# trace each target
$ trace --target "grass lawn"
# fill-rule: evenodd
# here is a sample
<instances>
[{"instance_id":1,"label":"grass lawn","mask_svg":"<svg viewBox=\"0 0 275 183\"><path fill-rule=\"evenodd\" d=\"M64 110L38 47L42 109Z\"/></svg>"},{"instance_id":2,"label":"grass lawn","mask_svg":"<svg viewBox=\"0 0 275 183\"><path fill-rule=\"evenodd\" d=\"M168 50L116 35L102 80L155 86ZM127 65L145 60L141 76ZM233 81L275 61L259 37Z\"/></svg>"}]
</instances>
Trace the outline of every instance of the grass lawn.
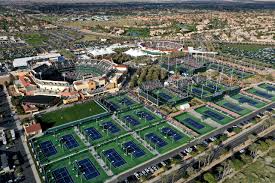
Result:
<instances>
[{"instance_id":1,"label":"grass lawn","mask_svg":"<svg viewBox=\"0 0 275 183\"><path fill-rule=\"evenodd\" d=\"M275 101L275 95L270 92L261 91L254 88L253 88L246 90L247 92L258 96L272 101Z\"/></svg>"},{"instance_id":2,"label":"grass lawn","mask_svg":"<svg viewBox=\"0 0 275 183\"><path fill-rule=\"evenodd\" d=\"M73 121L85 118L91 116L93 116L107 111L97 103L95 101L91 101L81 104L77 104L70 107L66 107L62 109L57 110L52 112L46 113L44 114L40 117L39 118L42 124L43 123L52 124L52 126L56 126L60 125Z\"/></svg>"},{"instance_id":3,"label":"grass lawn","mask_svg":"<svg viewBox=\"0 0 275 183\"><path fill-rule=\"evenodd\" d=\"M35 148L38 153L38 158L39 156L40 163L46 163L69 154L73 153L77 151L83 150L85 147L84 143L80 140L80 139L75 133L73 129L71 128L72 129L67 129L57 132L56 135L51 134L42 136L36 139L36 140L34 143ZM68 134L70 134L72 135L79 145L80 146L71 149L67 149L65 145L61 146L59 139L63 136ZM44 155L39 145L44 142L45 142L48 141L52 142L52 143L57 151L58 152L54 155L48 157L44 156Z\"/></svg>"},{"instance_id":4,"label":"grass lawn","mask_svg":"<svg viewBox=\"0 0 275 183\"><path fill-rule=\"evenodd\" d=\"M207 125L209 124L204 123L199 119L193 116L188 113L183 113L179 115L174 117L175 119L184 125L198 133L202 135L207 133L213 130L214 128L214 127ZM199 124L204 126L200 129L199 129L192 125L186 122L185 120L187 119L189 118L197 122Z\"/></svg>"},{"instance_id":5,"label":"grass lawn","mask_svg":"<svg viewBox=\"0 0 275 183\"><path fill-rule=\"evenodd\" d=\"M108 140L113 139L118 136L123 134L127 132L122 128L122 127L109 117L110 118L106 118L90 122L80 126L80 130L87 138L88 136L86 132L85 134L85 129L91 128L91 127L95 128L97 132L101 135L101 138L94 140L93 141L90 137L85 139L89 139L89 142L93 145L100 144L98 143L104 142ZM117 133L113 134L109 132L107 134L107 130L103 130L103 128L99 125L105 122L109 122L109 121L111 122L121 130Z\"/></svg>"},{"instance_id":6,"label":"grass lawn","mask_svg":"<svg viewBox=\"0 0 275 183\"><path fill-rule=\"evenodd\" d=\"M125 34L126 36L137 37L148 37L150 34L150 30L147 28L128 28L130 29L126 30Z\"/></svg>"},{"instance_id":7,"label":"grass lawn","mask_svg":"<svg viewBox=\"0 0 275 183\"><path fill-rule=\"evenodd\" d=\"M248 96L240 94L235 95L230 97L239 101L239 103L248 103L248 104L257 108L260 108L266 105L267 104L256 99L254 99Z\"/></svg>"},{"instance_id":8,"label":"grass lawn","mask_svg":"<svg viewBox=\"0 0 275 183\"><path fill-rule=\"evenodd\" d=\"M189 142L190 138L190 137L183 133L178 130L166 122L159 124L143 130L138 132L139 135L148 142L151 146L151 147L156 148L157 151L162 154L167 152L178 147L183 145ZM148 133L153 133L159 137L167 143L165 146L161 147L156 146L156 145L147 138L146 139L146 134L150 134ZM182 138L176 141L171 137L167 136L163 133L162 133L161 129L165 127L167 127L171 129L178 134L182 136Z\"/></svg>"},{"instance_id":9,"label":"grass lawn","mask_svg":"<svg viewBox=\"0 0 275 183\"><path fill-rule=\"evenodd\" d=\"M40 45L44 43L44 42L48 40L49 39L45 36L38 33L33 33L29 34L21 34L20 37L22 37L26 42L27 43L31 45Z\"/></svg>"},{"instance_id":10,"label":"grass lawn","mask_svg":"<svg viewBox=\"0 0 275 183\"><path fill-rule=\"evenodd\" d=\"M230 117L227 115L214 109L209 107L203 106L204 107L197 108L195 111L203 115L205 115L218 123L222 125L224 125L234 120L234 118ZM211 116L207 115L207 111L210 111L216 113L218 115L222 116L223 118L224 119L220 120L216 118L215 117L210 115Z\"/></svg>"},{"instance_id":11,"label":"grass lawn","mask_svg":"<svg viewBox=\"0 0 275 183\"><path fill-rule=\"evenodd\" d=\"M141 144L131 136L129 135L122 138L117 140L118 141L115 140L112 142L104 145L96 149L96 150L109 167L110 167L114 174L118 174L138 165L154 157L154 155ZM141 149L145 152L145 155L135 158L133 155L132 159L130 154L127 155L125 151L122 148L121 144L128 142L128 141L132 141L133 142ZM110 149L113 149L123 158L126 163L118 167L114 167L107 157L102 153L105 151Z\"/></svg>"},{"instance_id":12,"label":"grass lawn","mask_svg":"<svg viewBox=\"0 0 275 183\"><path fill-rule=\"evenodd\" d=\"M120 120L122 121L128 126L132 129L134 130L139 129L146 126L151 125L155 123L160 121L161 119L161 118L152 112L143 107L139 108L125 112L118 114ZM145 118L142 118L136 114L139 112L142 112L140 111L150 114L155 119L148 121L146 121ZM123 118L126 116L130 116L135 120L139 122L139 124L134 126Z\"/></svg>"},{"instance_id":13,"label":"grass lawn","mask_svg":"<svg viewBox=\"0 0 275 183\"><path fill-rule=\"evenodd\" d=\"M225 100L221 100L221 101L216 102L216 104L231 111L243 116L244 115L248 114L248 113L252 112L251 110L238 105L239 104L237 104L230 102L229 102ZM232 105L232 107L226 106L227 105Z\"/></svg>"},{"instance_id":14,"label":"grass lawn","mask_svg":"<svg viewBox=\"0 0 275 183\"><path fill-rule=\"evenodd\" d=\"M47 166L46 167L46 171L48 179L53 180L54 180L53 175L51 172L57 169L65 167L69 173L74 182L75 183L87 183L96 182L101 183L105 181L108 177L104 171L98 164L92 155L87 151L81 153L70 157L70 159L68 158L64 160L56 162ZM78 171L75 167L77 166L76 161L80 161L85 159L89 159L94 166L96 168L100 175L97 176L88 180L87 180L83 174L82 175L78 175Z\"/></svg>"}]
</instances>

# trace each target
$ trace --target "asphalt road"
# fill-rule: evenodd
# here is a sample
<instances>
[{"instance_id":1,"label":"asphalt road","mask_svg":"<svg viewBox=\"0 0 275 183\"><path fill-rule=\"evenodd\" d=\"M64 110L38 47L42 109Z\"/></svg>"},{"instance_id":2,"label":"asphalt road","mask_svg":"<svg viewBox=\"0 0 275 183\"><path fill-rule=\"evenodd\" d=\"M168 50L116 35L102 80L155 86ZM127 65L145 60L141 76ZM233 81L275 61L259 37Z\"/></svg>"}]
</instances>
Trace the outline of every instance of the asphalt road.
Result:
<instances>
[{"instance_id":1,"label":"asphalt road","mask_svg":"<svg viewBox=\"0 0 275 183\"><path fill-rule=\"evenodd\" d=\"M34 183L36 182L31 168L25 151L23 145L23 143L19 135L23 135L23 133L17 130L17 128L14 117L8 117L8 119L3 122L5 123L0 123L0 127L3 127L9 129L15 129L16 133L16 140L14 140L14 146L13 146L7 150L5 145L0 145L0 151L6 151L8 155L9 154L18 154L18 156L20 160L21 166L23 170L23 174L25 177L26 178L22 181L20 182L27 183ZM4 106L6 113L12 113L12 111L9 107L8 103L7 101L7 105ZM7 99L8 98L4 99L7 100Z\"/></svg>"}]
</instances>

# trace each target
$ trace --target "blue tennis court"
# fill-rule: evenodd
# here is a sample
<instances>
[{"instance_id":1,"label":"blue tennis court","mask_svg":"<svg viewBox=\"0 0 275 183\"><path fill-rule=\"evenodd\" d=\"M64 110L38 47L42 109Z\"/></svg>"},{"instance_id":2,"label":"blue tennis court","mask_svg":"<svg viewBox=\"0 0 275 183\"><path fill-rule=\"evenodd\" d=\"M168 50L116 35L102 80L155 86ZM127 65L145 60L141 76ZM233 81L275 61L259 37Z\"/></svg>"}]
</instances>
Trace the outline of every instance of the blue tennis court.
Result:
<instances>
[{"instance_id":1,"label":"blue tennis court","mask_svg":"<svg viewBox=\"0 0 275 183\"><path fill-rule=\"evenodd\" d=\"M103 153L108 159L112 164L114 167L118 167L123 165L127 162L114 150L116 149L110 149L103 152Z\"/></svg>"},{"instance_id":2,"label":"blue tennis court","mask_svg":"<svg viewBox=\"0 0 275 183\"><path fill-rule=\"evenodd\" d=\"M102 123L102 127L110 132L114 134L119 132L120 130L115 124L110 121L108 122L106 122Z\"/></svg>"},{"instance_id":3,"label":"blue tennis court","mask_svg":"<svg viewBox=\"0 0 275 183\"><path fill-rule=\"evenodd\" d=\"M275 87L269 85L265 87L268 91L275 91Z\"/></svg>"},{"instance_id":4,"label":"blue tennis court","mask_svg":"<svg viewBox=\"0 0 275 183\"><path fill-rule=\"evenodd\" d=\"M89 180L96 177L100 175L100 174L96 168L91 161L88 158L86 159L81 160L76 163L80 172L85 176L86 180Z\"/></svg>"},{"instance_id":5,"label":"blue tennis court","mask_svg":"<svg viewBox=\"0 0 275 183\"><path fill-rule=\"evenodd\" d=\"M74 183L72 178L69 174L67 169L64 167L62 168L57 169L52 172L55 182L56 183Z\"/></svg>"},{"instance_id":6,"label":"blue tennis court","mask_svg":"<svg viewBox=\"0 0 275 183\"><path fill-rule=\"evenodd\" d=\"M123 144L123 149L128 153L126 154L130 153L131 154L136 158L140 157L145 155L145 152L132 141L128 141L130 142L127 142Z\"/></svg>"},{"instance_id":7,"label":"blue tennis court","mask_svg":"<svg viewBox=\"0 0 275 183\"><path fill-rule=\"evenodd\" d=\"M167 145L167 142L165 141L161 138L155 134L154 133L150 133L146 135L146 138L150 140L153 144L157 145L159 148L163 147Z\"/></svg>"},{"instance_id":8,"label":"blue tennis court","mask_svg":"<svg viewBox=\"0 0 275 183\"><path fill-rule=\"evenodd\" d=\"M177 132L172 129L168 127L165 127L161 129L162 133L172 138L176 141L182 139L182 135L178 134Z\"/></svg>"},{"instance_id":9,"label":"blue tennis court","mask_svg":"<svg viewBox=\"0 0 275 183\"><path fill-rule=\"evenodd\" d=\"M143 118L147 120L148 121L154 120L155 119L154 116L153 116L150 114L144 111L140 111L136 113L138 117L139 116L141 118Z\"/></svg>"},{"instance_id":10,"label":"blue tennis court","mask_svg":"<svg viewBox=\"0 0 275 183\"><path fill-rule=\"evenodd\" d=\"M185 120L184 118L184 122L185 122L191 126L197 129L201 129L205 127L205 126L190 118L186 118Z\"/></svg>"},{"instance_id":11,"label":"blue tennis court","mask_svg":"<svg viewBox=\"0 0 275 183\"><path fill-rule=\"evenodd\" d=\"M202 93L202 91L200 89L196 88L192 88L192 92L198 95L201 95Z\"/></svg>"},{"instance_id":12,"label":"blue tennis court","mask_svg":"<svg viewBox=\"0 0 275 183\"><path fill-rule=\"evenodd\" d=\"M84 130L87 135L93 140L96 140L101 138L103 136L93 127L89 127L91 128L88 128Z\"/></svg>"},{"instance_id":13,"label":"blue tennis court","mask_svg":"<svg viewBox=\"0 0 275 183\"><path fill-rule=\"evenodd\" d=\"M61 137L61 140L60 138L61 143L66 144L64 145L68 148L66 149L71 149L79 146L78 142L77 142L73 136L74 135L69 134L67 135L65 135Z\"/></svg>"},{"instance_id":14,"label":"blue tennis court","mask_svg":"<svg viewBox=\"0 0 275 183\"><path fill-rule=\"evenodd\" d=\"M128 106L133 105L133 103L130 99L126 98L122 98L124 99L120 100L120 103L125 105Z\"/></svg>"},{"instance_id":15,"label":"blue tennis court","mask_svg":"<svg viewBox=\"0 0 275 183\"><path fill-rule=\"evenodd\" d=\"M260 91L256 90L255 93L255 94L267 99L271 99L273 96L267 93Z\"/></svg>"},{"instance_id":16,"label":"blue tennis court","mask_svg":"<svg viewBox=\"0 0 275 183\"><path fill-rule=\"evenodd\" d=\"M124 115L124 120L131 124L132 126L136 126L140 124L140 122L132 117L133 116L127 115L125 117Z\"/></svg>"},{"instance_id":17,"label":"blue tennis court","mask_svg":"<svg viewBox=\"0 0 275 183\"><path fill-rule=\"evenodd\" d=\"M168 101L172 99L173 98L165 93L161 92L160 91L159 96L166 101Z\"/></svg>"},{"instance_id":18,"label":"blue tennis court","mask_svg":"<svg viewBox=\"0 0 275 183\"><path fill-rule=\"evenodd\" d=\"M57 152L56 148L55 147L51 141L46 141L44 142L39 144L41 150L44 155L44 156L49 157L56 154Z\"/></svg>"},{"instance_id":19,"label":"blue tennis court","mask_svg":"<svg viewBox=\"0 0 275 183\"><path fill-rule=\"evenodd\" d=\"M223 104L223 106L230 110L238 111L238 112L243 110L244 109L238 106L238 105L227 102Z\"/></svg>"},{"instance_id":20,"label":"blue tennis court","mask_svg":"<svg viewBox=\"0 0 275 183\"><path fill-rule=\"evenodd\" d=\"M237 99L240 103L248 103L249 105L253 105L254 106L258 104L259 103L249 98L245 97L241 97Z\"/></svg>"},{"instance_id":21,"label":"blue tennis court","mask_svg":"<svg viewBox=\"0 0 275 183\"><path fill-rule=\"evenodd\" d=\"M203 112L204 116L209 117L212 119L217 120L219 121L224 119L224 116L216 112L209 110L207 110Z\"/></svg>"}]
</instances>

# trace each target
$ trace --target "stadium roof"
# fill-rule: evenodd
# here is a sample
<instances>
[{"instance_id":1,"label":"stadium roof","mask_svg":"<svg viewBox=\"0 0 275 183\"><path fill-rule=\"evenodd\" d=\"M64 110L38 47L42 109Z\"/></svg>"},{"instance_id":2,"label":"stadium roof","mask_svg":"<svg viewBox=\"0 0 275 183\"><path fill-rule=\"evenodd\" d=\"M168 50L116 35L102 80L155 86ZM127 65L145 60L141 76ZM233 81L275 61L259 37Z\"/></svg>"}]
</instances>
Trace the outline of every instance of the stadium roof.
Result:
<instances>
[{"instance_id":1,"label":"stadium roof","mask_svg":"<svg viewBox=\"0 0 275 183\"><path fill-rule=\"evenodd\" d=\"M46 53L48 54L43 54L31 57L20 58L14 59L13 64L13 65L15 68L22 67L27 67L28 63L28 61L35 60L44 59L48 59L59 58L57 57L62 56L58 53Z\"/></svg>"},{"instance_id":2,"label":"stadium roof","mask_svg":"<svg viewBox=\"0 0 275 183\"><path fill-rule=\"evenodd\" d=\"M113 48L101 48L99 49L92 49L88 50L88 53L92 54L94 56L99 56L103 55L117 53L111 49Z\"/></svg>"},{"instance_id":3,"label":"stadium roof","mask_svg":"<svg viewBox=\"0 0 275 183\"><path fill-rule=\"evenodd\" d=\"M140 50L136 49L129 49L128 51L124 52L125 54L135 57L143 56L148 55L148 54Z\"/></svg>"}]
</instances>

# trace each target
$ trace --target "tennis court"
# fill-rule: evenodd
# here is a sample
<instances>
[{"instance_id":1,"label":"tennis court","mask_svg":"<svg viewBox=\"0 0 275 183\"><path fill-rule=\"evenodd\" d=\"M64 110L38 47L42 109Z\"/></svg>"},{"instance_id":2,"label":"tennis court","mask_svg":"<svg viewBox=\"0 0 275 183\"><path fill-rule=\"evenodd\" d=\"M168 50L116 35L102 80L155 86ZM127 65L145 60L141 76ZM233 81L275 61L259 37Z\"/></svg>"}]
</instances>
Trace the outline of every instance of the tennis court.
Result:
<instances>
[{"instance_id":1,"label":"tennis court","mask_svg":"<svg viewBox=\"0 0 275 183\"><path fill-rule=\"evenodd\" d=\"M190 137L180 131L166 122L162 122L164 123L161 123L137 132L139 135L141 137L148 142L151 146L151 147L156 148L157 151L162 154L176 148L185 144L190 140Z\"/></svg>"},{"instance_id":2,"label":"tennis court","mask_svg":"<svg viewBox=\"0 0 275 183\"><path fill-rule=\"evenodd\" d=\"M138 105L138 103L132 99L126 94L121 94L123 95L118 95L107 98L102 101L103 104L112 111L118 111L126 109L128 109L137 105Z\"/></svg>"},{"instance_id":3,"label":"tennis court","mask_svg":"<svg viewBox=\"0 0 275 183\"><path fill-rule=\"evenodd\" d=\"M107 122L100 123L102 124L100 126L105 130L108 132L113 133L111 134L115 134L119 132L120 132L120 128L115 124L111 121L107 121Z\"/></svg>"},{"instance_id":4,"label":"tennis court","mask_svg":"<svg viewBox=\"0 0 275 183\"><path fill-rule=\"evenodd\" d=\"M161 130L162 133L166 136L171 138L175 141L177 141L183 138L183 136L171 128L169 127L163 127Z\"/></svg>"},{"instance_id":5,"label":"tennis court","mask_svg":"<svg viewBox=\"0 0 275 183\"><path fill-rule=\"evenodd\" d=\"M189 128L202 135L207 133L213 130L214 128L214 127L207 125L209 124L204 123L199 119L193 116L188 113L183 113L179 115L174 117L176 121L177 120L178 121Z\"/></svg>"},{"instance_id":6,"label":"tennis court","mask_svg":"<svg viewBox=\"0 0 275 183\"><path fill-rule=\"evenodd\" d=\"M109 149L107 150L102 152L107 159L111 162L114 167L119 167L125 164L127 162L114 150L116 149Z\"/></svg>"},{"instance_id":7,"label":"tennis court","mask_svg":"<svg viewBox=\"0 0 275 183\"><path fill-rule=\"evenodd\" d=\"M115 139L112 142L96 147L96 150L105 162L107 166L111 168L112 171L116 174L123 172L148 160L155 156L138 141L133 137L130 134L126 136L119 139Z\"/></svg>"},{"instance_id":8,"label":"tennis court","mask_svg":"<svg viewBox=\"0 0 275 183\"><path fill-rule=\"evenodd\" d=\"M58 152L57 151L55 147L51 141L46 141L39 144L41 150L45 157L49 157L54 155Z\"/></svg>"},{"instance_id":9,"label":"tennis court","mask_svg":"<svg viewBox=\"0 0 275 183\"><path fill-rule=\"evenodd\" d=\"M85 151L85 152L80 153L70 157L71 158L66 158L48 165L45 168L45 175L49 182L72 183L81 183L100 182L104 182L108 177L104 171L98 164L97 162L89 151Z\"/></svg>"},{"instance_id":10,"label":"tennis court","mask_svg":"<svg viewBox=\"0 0 275 183\"><path fill-rule=\"evenodd\" d=\"M96 168L90 160L90 159L87 158L76 162L77 167L80 173L85 176L86 180L89 180L94 178L100 175L100 174Z\"/></svg>"},{"instance_id":11,"label":"tennis court","mask_svg":"<svg viewBox=\"0 0 275 183\"><path fill-rule=\"evenodd\" d=\"M80 130L86 137L86 139L88 139L90 143L94 145L114 138L127 132L122 128L122 127L109 117L104 118L99 120L94 120L90 122L80 126Z\"/></svg>"},{"instance_id":12,"label":"tennis court","mask_svg":"<svg viewBox=\"0 0 275 183\"><path fill-rule=\"evenodd\" d=\"M239 104L231 103L233 102L229 102L226 100L222 100L217 102L216 103L216 104L231 111L243 116L244 115L248 114L249 113L253 111L249 109L248 109L238 105Z\"/></svg>"},{"instance_id":13,"label":"tennis court","mask_svg":"<svg viewBox=\"0 0 275 183\"><path fill-rule=\"evenodd\" d=\"M271 92L274 92L275 90L275 85L273 85L268 83L264 83L259 85L258 86L267 90Z\"/></svg>"},{"instance_id":14,"label":"tennis court","mask_svg":"<svg viewBox=\"0 0 275 183\"><path fill-rule=\"evenodd\" d=\"M238 95L230 96L234 99L238 100L239 103L244 104L242 103L247 103L249 105L253 106L257 108L260 108L266 105L267 104L263 102L256 99L254 99L248 96L240 94L236 94Z\"/></svg>"},{"instance_id":15,"label":"tennis court","mask_svg":"<svg viewBox=\"0 0 275 183\"><path fill-rule=\"evenodd\" d=\"M196 109L195 110L195 111L201 114L206 118L210 118L218 123L222 125L224 125L234 120L234 118L221 112L216 110L216 109L205 106L201 107L200 107Z\"/></svg>"},{"instance_id":16,"label":"tennis court","mask_svg":"<svg viewBox=\"0 0 275 183\"><path fill-rule=\"evenodd\" d=\"M54 134L43 135L43 136L37 138L34 142L34 149L36 150L36 154L41 164L42 164L67 155L73 153L82 149L86 147L85 146L84 144L78 136L77 136L72 128L62 130L58 131Z\"/></svg>"},{"instance_id":17,"label":"tennis court","mask_svg":"<svg viewBox=\"0 0 275 183\"><path fill-rule=\"evenodd\" d=\"M79 145L77 141L75 139L71 134L67 134L67 135L62 136L60 139L61 144L64 144L65 145L67 149L72 149L78 147Z\"/></svg>"},{"instance_id":18,"label":"tennis court","mask_svg":"<svg viewBox=\"0 0 275 183\"><path fill-rule=\"evenodd\" d=\"M152 112L147 109L143 107L121 113L118 115L120 120L122 121L128 126L132 129L135 130L141 128L145 126L151 125L161 120L161 117L158 116Z\"/></svg>"},{"instance_id":19,"label":"tennis court","mask_svg":"<svg viewBox=\"0 0 275 183\"><path fill-rule=\"evenodd\" d=\"M71 176L69 175L68 170L64 167L62 168L60 168L53 171L53 176L56 183L74 183L74 181L73 181Z\"/></svg>"},{"instance_id":20,"label":"tennis court","mask_svg":"<svg viewBox=\"0 0 275 183\"><path fill-rule=\"evenodd\" d=\"M126 153L127 154L131 154L136 158L140 157L146 154L145 153L141 148L139 148L133 141L129 141L125 143L123 143L123 148Z\"/></svg>"},{"instance_id":21,"label":"tennis court","mask_svg":"<svg viewBox=\"0 0 275 183\"><path fill-rule=\"evenodd\" d=\"M152 91L150 91L154 94L155 98L158 98L165 103L174 102L176 102L182 99L178 96L174 94L165 88L158 88L160 89L156 89Z\"/></svg>"},{"instance_id":22,"label":"tennis court","mask_svg":"<svg viewBox=\"0 0 275 183\"><path fill-rule=\"evenodd\" d=\"M258 90L254 88L252 88L245 91L247 91L247 92L258 96L272 101L275 101L275 95L271 94L271 92L267 93L269 92L263 92L265 91Z\"/></svg>"}]
</instances>

